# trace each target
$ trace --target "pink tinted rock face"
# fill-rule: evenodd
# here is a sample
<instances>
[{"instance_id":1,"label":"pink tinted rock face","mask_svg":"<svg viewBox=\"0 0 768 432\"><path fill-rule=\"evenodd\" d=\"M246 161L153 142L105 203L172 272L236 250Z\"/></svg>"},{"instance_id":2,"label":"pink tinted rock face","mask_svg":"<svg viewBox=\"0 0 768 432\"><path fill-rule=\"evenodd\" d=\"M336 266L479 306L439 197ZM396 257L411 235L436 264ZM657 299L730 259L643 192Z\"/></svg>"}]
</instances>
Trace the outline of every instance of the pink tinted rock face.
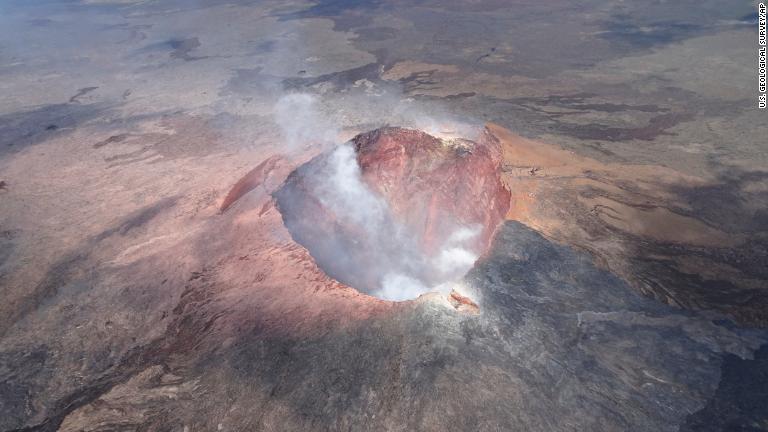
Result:
<instances>
[{"instance_id":1,"label":"pink tinted rock face","mask_svg":"<svg viewBox=\"0 0 768 432\"><path fill-rule=\"evenodd\" d=\"M323 270L330 276L361 291L392 299L410 298L400 290L418 293L447 281L460 277L489 246L496 228L503 220L509 206L510 195L500 180L500 145L490 134L484 133L477 142L465 140L442 140L420 131L398 128L383 128L356 136L349 145L319 156L295 170L275 196L286 226L296 241L306 247ZM397 292L382 295L388 286Z\"/></svg>"},{"instance_id":2,"label":"pink tinted rock face","mask_svg":"<svg viewBox=\"0 0 768 432\"><path fill-rule=\"evenodd\" d=\"M422 131L397 128L384 128L356 136L354 142L362 172L367 184L386 199L397 218L408 226L412 232L419 237L425 250L433 253L443 246L443 242L459 227L478 227L481 233L473 239L471 249L478 254L483 253L489 244L495 230L504 218L509 207L510 195L500 180L501 150L498 141L484 130L477 143L467 140L443 141Z\"/></svg>"}]
</instances>

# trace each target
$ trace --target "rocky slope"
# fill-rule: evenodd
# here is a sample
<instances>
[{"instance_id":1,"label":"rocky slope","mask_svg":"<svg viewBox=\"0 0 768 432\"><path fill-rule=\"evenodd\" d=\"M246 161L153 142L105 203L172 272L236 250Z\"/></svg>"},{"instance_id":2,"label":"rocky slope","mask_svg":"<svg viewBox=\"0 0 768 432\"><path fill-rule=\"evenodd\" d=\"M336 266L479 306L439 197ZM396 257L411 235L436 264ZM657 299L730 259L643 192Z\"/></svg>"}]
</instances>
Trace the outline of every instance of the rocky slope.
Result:
<instances>
[{"instance_id":1,"label":"rocky slope","mask_svg":"<svg viewBox=\"0 0 768 432\"><path fill-rule=\"evenodd\" d=\"M758 385L743 389L738 384L765 373L765 357L752 355L768 338L764 331L739 327L718 311L689 311L654 301L629 284L637 273L616 271L614 263L633 258L632 240L654 236L619 236L622 243L586 242L586 233L599 232L602 216L581 202L595 198L581 185L597 183L604 191L630 174L642 179L641 168L596 165L593 161L566 157L550 146L518 137L491 125L467 154L458 147L425 146L419 172L445 174L441 181L461 183L425 160L455 164L478 198L492 197L500 190L494 176L477 176L474 168L490 167L498 158L490 149L501 148L502 177L512 196L506 218L525 222L503 221L487 250L468 274L455 284L461 294L423 296L417 300L397 303L379 300L331 278L285 226L285 207L281 197L296 176L314 165L265 159L228 193L234 180L210 176L205 184L218 180L218 201L162 201L132 213L95 234L40 282L41 301L35 310L5 329L0 357L0 430L89 431L136 430L385 430L676 431L682 425L694 426L727 410L729 424L761 421L760 411L752 406L766 400ZM408 150L392 129L360 136L354 160L367 190L377 188L405 216L423 203L406 184L430 179L413 175L406 158L385 158ZM646 196L665 193L657 181L683 181L661 169L651 181L640 183ZM631 230L646 213L625 213L616 229ZM452 210L480 224L488 215L466 206ZM698 238L695 230L679 233L679 245ZM435 183L437 204L452 194ZM478 157L473 169L461 170L464 159ZM667 285L681 296L685 287ZM625 203L618 191L610 199ZM416 218L413 226L431 226Z\"/></svg>"}]
</instances>

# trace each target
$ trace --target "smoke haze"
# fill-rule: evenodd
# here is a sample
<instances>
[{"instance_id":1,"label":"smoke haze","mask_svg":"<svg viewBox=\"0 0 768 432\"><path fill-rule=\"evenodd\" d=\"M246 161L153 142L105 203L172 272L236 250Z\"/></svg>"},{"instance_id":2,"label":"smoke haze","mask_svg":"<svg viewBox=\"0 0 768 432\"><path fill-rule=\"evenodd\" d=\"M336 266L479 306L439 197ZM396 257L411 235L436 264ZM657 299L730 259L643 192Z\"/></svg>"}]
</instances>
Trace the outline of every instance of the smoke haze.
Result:
<instances>
[{"instance_id":1,"label":"smoke haze","mask_svg":"<svg viewBox=\"0 0 768 432\"><path fill-rule=\"evenodd\" d=\"M313 145L328 145L336 142L339 134L339 129L321 113L316 96L302 93L284 95L279 98L275 106L274 115L275 121L281 130L285 143L285 153L291 153Z\"/></svg>"}]
</instances>

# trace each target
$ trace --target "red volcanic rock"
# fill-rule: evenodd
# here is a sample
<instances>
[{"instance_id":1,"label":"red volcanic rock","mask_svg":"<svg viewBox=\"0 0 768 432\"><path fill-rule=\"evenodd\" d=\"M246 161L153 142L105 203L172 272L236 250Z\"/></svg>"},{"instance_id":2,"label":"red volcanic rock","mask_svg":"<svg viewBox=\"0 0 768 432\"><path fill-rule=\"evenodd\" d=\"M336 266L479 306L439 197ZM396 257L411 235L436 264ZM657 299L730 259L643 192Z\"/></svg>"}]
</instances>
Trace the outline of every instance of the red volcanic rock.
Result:
<instances>
[{"instance_id":1,"label":"red volcanic rock","mask_svg":"<svg viewBox=\"0 0 768 432\"><path fill-rule=\"evenodd\" d=\"M274 195L286 226L295 240L307 248L321 268L330 276L349 286L390 299L412 298L428 288L462 275L487 248L497 227L503 220L509 206L510 195L500 180L501 154L498 141L485 132L478 142L466 140L442 140L420 131L398 128L384 128L356 136L352 142L313 159L293 172Z\"/></svg>"},{"instance_id":2,"label":"red volcanic rock","mask_svg":"<svg viewBox=\"0 0 768 432\"><path fill-rule=\"evenodd\" d=\"M460 311L475 314L479 314L479 308L477 304L473 302L469 297L463 296L455 291L451 291L448 297L448 301L450 302L453 307Z\"/></svg>"},{"instance_id":3,"label":"red volcanic rock","mask_svg":"<svg viewBox=\"0 0 768 432\"><path fill-rule=\"evenodd\" d=\"M241 178L230 190L220 206L220 211L223 212L225 211L247 193L263 184L272 173L273 171L287 168L287 162L280 156L271 156L258 165Z\"/></svg>"},{"instance_id":4,"label":"red volcanic rock","mask_svg":"<svg viewBox=\"0 0 768 432\"><path fill-rule=\"evenodd\" d=\"M421 131L398 128L383 128L359 135L353 139L364 178L367 184L386 199L397 218L405 223L422 240L422 244L427 252L434 252L443 246L443 241L459 226L480 227L480 234L474 238L471 249L478 254L484 252L497 226L502 222L509 207L510 194L500 180L501 150L499 142L485 130L477 143L464 139L442 140Z\"/></svg>"}]
</instances>

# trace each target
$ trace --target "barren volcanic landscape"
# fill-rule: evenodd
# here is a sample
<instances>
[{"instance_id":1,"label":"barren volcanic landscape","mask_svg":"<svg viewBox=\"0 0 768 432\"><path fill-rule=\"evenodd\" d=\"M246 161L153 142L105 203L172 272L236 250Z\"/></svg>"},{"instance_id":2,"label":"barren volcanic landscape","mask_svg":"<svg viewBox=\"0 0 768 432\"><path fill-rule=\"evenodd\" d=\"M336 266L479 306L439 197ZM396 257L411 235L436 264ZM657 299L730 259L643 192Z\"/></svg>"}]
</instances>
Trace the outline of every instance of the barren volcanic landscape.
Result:
<instances>
[{"instance_id":1,"label":"barren volcanic landscape","mask_svg":"<svg viewBox=\"0 0 768 432\"><path fill-rule=\"evenodd\" d=\"M174 0L0 0L0 431L768 431L768 115L757 107L757 1L318 0L314 1Z\"/></svg>"}]
</instances>

